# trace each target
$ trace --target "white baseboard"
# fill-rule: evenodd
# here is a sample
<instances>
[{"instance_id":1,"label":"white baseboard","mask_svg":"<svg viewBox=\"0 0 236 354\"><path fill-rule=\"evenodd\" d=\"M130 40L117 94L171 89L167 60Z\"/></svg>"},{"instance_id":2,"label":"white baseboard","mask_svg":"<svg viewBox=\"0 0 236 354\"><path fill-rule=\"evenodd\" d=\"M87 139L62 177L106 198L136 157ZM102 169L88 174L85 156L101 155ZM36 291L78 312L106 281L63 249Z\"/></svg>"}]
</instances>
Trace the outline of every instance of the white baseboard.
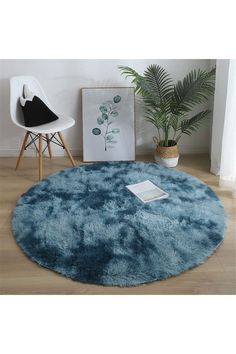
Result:
<instances>
[{"instance_id":1,"label":"white baseboard","mask_svg":"<svg viewBox=\"0 0 236 354\"><path fill-rule=\"evenodd\" d=\"M211 167L210 172L215 175L218 176L220 173L220 168L218 164L218 163L211 161Z\"/></svg>"},{"instance_id":2,"label":"white baseboard","mask_svg":"<svg viewBox=\"0 0 236 354\"><path fill-rule=\"evenodd\" d=\"M179 148L181 154L198 154L209 153L209 147L205 146L190 146L180 145ZM0 149L0 157L17 157L19 154L19 149ZM150 147L142 148L144 147L137 147L136 150L136 155L153 155L154 153L154 148ZM24 153L25 158L26 157L33 157L37 156L36 153L35 149L27 149ZM65 150L61 149L54 149L53 152L53 156L66 156L66 154ZM82 150L76 149L72 149L70 150L73 156L82 156L83 154ZM47 154L47 151L45 151L45 154Z\"/></svg>"},{"instance_id":3,"label":"white baseboard","mask_svg":"<svg viewBox=\"0 0 236 354\"><path fill-rule=\"evenodd\" d=\"M19 154L20 150L12 149L7 149L5 150L0 150L0 157L17 157ZM32 157L35 156L35 152L32 150L28 150L24 152L24 156L28 157Z\"/></svg>"},{"instance_id":4,"label":"white baseboard","mask_svg":"<svg viewBox=\"0 0 236 354\"><path fill-rule=\"evenodd\" d=\"M0 157L17 157L19 154L19 150L17 149L7 149L5 150L0 150ZM36 150L30 149L26 149L28 150L24 151L24 155L22 156L29 157L36 157L37 155ZM54 150L52 154L56 157L65 156L66 156L66 154L65 150L61 149L57 149L59 150ZM82 151L76 150L70 150L72 155L75 156L82 156ZM48 154L46 150L44 154L46 155Z\"/></svg>"}]
</instances>

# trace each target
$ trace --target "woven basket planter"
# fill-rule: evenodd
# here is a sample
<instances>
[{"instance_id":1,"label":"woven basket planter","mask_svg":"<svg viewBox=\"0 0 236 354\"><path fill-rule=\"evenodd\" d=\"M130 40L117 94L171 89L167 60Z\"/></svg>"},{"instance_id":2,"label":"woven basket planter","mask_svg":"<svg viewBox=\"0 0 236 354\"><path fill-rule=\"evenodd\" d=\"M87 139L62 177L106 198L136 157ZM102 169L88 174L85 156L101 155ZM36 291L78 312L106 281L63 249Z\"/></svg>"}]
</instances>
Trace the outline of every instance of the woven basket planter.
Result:
<instances>
[{"instance_id":1,"label":"woven basket planter","mask_svg":"<svg viewBox=\"0 0 236 354\"><path fill-rule=\"evenodd\" d=\"M178 145L176 144L177 145L165 147L158 145L155 152L155 161L160 164L167 167L173 167L177 166L179 157Z\"/></svg>"}]
</instances>

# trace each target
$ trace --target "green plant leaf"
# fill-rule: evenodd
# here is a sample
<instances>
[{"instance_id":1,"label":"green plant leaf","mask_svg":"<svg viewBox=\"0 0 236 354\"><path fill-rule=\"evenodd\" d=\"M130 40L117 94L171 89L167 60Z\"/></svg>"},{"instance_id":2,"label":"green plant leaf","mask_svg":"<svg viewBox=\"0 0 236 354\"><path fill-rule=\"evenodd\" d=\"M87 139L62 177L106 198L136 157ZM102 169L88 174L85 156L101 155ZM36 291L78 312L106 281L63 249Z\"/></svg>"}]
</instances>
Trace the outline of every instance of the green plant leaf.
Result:
<instances>
[{"instance_id":1,"label":"green plant leaf","mask_svg":"<svg viewBox=\"0 0 236 354\"><path fill-rule=\"evenodd\" d=\"M106 106L104 105L103 105L99 107L99 109L102 113L106 113L108 110Z\"/></svg>"},{"instance_id":2,"label":"green plant leaf","mask_svg":"<svg viewBox=\"0 0 236 354\"><path fill-rule=\"evenodd\" d=\"M128 67L118 67L121 69L122 73L126 75L126 77L133 77L133 81L131 82L135 84L135 92L141 95L146 106L155 107L160 109L166 113L171 113L170 106L171 96L173 93L173 82L171 78L167 72L162 67L155 65L150 65L144 72L143 76L139 75L136 71Z\"/></svg>"},{"instance_id":3,"label":"green plant leaf","mask_svg":"<svg viewBox=\"0 0 236 354\"><path fill-rule=\"evenodd\" d=\"M157 129L166 129L167 121L165 113L164 113L161 111L157 111L151 108L147 108L145 117L147 121L151 123L157 127Z\"/></svg>"},{"instance_id":4,"label":"green plant leaf","mask_svg":"<svg viewBox=\"0 0 236 354\"><path fill-rule=\"evenodd\" d=\"M118 128L113 128L112 131L112 133L116 134L120 132L120 129Z\"/></svg>"},{"instance_id":5,"label":"green plant leaf","mask_svg":"<svg viewBox=\"0 0 236 354\"><path fill-rule=\"evenodd\" d=\"M113 138L114 138L112 134L110 134L106 136L106 140L110 142L111 142Z\"/></svg>"},{"instance_id":6,"label":"green plant leaf","mask_svg":"<svg viewBox=\"0 0 236 354\"><path fill-rule=\"evenodd\" d=\"M100 125L102 125L104 122L104 118L102 117L98 117L97 119L97 123Z\"/></svg>"},{"instance_id":7,"label":"green plant leaf","mask_svg":"<svg viewBox=\"0 0 236 354\"><path fill-rule=\"evenodd\" d=\"M181 129L180 128L181 121L185 119L186 117L186 115L184 114L182 115L171 115L169 121L170 126L172 127L175 132Z\"/></svg>"},{"instance_id":8,"label":"green plant leaf","mask_svg":"<svg viewBox=\"0 0 236 354\"><path fill-rule=\"evenodd\" d=\"M116 117L120 114L116 111L112 111L111 113L112 117Z\"/></svg>"},{"instance_id":9,"label":"green plant leaf","mask_svg":"<svg viewBox=\"0 0 236 354\"><path fill-rule=\"evenodd\" d=\"M93 134L96 135L100 135L101 134L101 130L98 128L93 128L92 131Z\"/></svg>"},{"instance_id":10,"label":"green plant leaf","mask_svg":"<svg viewBox=\"0 0 236 354\"><path fill-rule=\"evenodd\" d=\"M108 118L108 115L105 113L102 114L102 119L105 120L109 119Z\"/></svg>"},{"instance_id":11,"label":"green plant leaf","mask_svg":"<svg viewBox=\"0 0 236 354\"><path fill-rule=\"evenodd\" d=\"M198 104L202 104L208 100L209 96L214 94L215 84L215 68L208 72L200 70L192 70L182 81L178 81L174 88L174 91L171 102L171 111L175 114L179 114L191 111L194 106Z\"/></svg>"},{"instance_id":12,"label":"green plant leaf","mask_svg":"<svg viewBox=\"0 0 236 354\"><path fill-rule=\"evenodd\" d=\"M215 68L208 72L200 70L193 70L181 81L179 81L174 85L172 80L168 73L162 67L155 65L150 65L145 71L143 75L141 75L130 67L124 66L119 66L121 73L127 77L131 77L135 88L135 93L141 94L145 107L145 119L154 125L158 130L158 134L159 140L163 140L164 146L168 146L168 141L175 139L176 131L181 131L180 135L183 133L189 135L199 127L201 121L208 115L206 112L188 119L186 119L188 113L197 105L206 102L214 92ZM174 130L174 134L172 138L168 135Z\"/></svg>"},{"instance_id":13,"label":"green plant leaf","mask_svg":"<svg viewBox=\"0 0 236 354\"><path fill-rule=\"evenodd\" d=\"M141 85L144 91L147 95L154 99L155 103L161 106L165 106L165 105L170 98L170 97L173 92L173 81L170 76L166 71L166 70L158 65L158 66L154 64L155 65L151 65L145 70L144 75L145 80L141 80Z\"/></svg>"},{"instance_id":14,"label":"green plant leaf","mask_svg":"<svg viewBox=\"0 0 236 354\"><path fill-rule=\"evenodd\" d=\"M120 70L122 75L125 75L126 78L131 77L132 79L131 83L135 85L135 93L139 93L141 88L140 85L140 83L143 77L140 75L133 69L127 66L118 66L119 70Z\"/></svg>"},{"instance_id":15,"label":"green plant leaf","mask_svg":"<svg viewBox=\"0 0 236 354\"><path fill-rule=\"evenodd\" d=\"M117 95L113 98L114 103L119 103L121 100L121 96Z\"/></svg>"},{"instance_id":16,"label":"green plant leaf","mask_svg":"<svg viewBox=\"0 0 236 354\"><path fill-rule=\"evenodd\" d=\"M211 111L209 110L204 110L206 111L202 111L191 118L182 120L181 123L180 129L182 134L185 134L190 135L199 128L201 124L205 119L209 117L209 113L211 113Z\"/></svg>"}]
</instances>

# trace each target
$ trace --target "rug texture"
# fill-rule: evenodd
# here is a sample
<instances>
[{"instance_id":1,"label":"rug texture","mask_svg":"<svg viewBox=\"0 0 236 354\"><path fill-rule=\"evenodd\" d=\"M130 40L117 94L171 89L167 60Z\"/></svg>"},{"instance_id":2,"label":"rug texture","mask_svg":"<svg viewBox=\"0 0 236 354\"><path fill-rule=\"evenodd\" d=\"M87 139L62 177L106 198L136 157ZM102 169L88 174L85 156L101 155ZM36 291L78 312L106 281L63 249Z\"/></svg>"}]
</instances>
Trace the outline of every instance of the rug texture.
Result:
<instances>
[{"instance_id":1,"label":"rug texture","mask_svg":"<svg viewBox=\"0 0 236 354\"><path fill-rule=\"evenodd\" d=\"M39 264L62 274L77 281L106 285L131 286L151 281L164 279L178 274L202 263L210 256L223 240L226 223L226 217L224 209L216 194L203 182L187 174L152 163L134 162L112 162L87 165L65 170L50 176L35 185L20 198L13 213L12 227L17 242L26 254ZM148 179L170 194L169 198L144 204L126 188L126 185L141 182Z\"/></svg>"}]
</instances>

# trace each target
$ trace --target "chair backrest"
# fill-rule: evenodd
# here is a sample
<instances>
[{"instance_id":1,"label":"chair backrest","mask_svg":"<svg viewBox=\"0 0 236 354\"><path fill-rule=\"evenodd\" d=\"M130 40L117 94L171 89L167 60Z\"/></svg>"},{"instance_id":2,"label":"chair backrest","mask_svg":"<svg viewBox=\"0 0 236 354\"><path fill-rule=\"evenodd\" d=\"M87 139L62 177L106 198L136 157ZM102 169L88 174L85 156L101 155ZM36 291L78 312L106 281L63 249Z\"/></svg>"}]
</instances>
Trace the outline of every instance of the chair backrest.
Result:
<instances>
[{"instance_id":1,"label":"chair backrest","mask_svg":"<svg viewBox=\"0 0 236 354\"><path fill-rule=\"evenodd\" d=\"M30 76L15 76L17 77L12 77L10 80L10 112L11 118L13 122L14 123L19 126L24 126L23 114L22 110L20 106L20 97L22 96L23 92L23 87L25 84L28 85L29 89L37 96L46 104L50 107L49 103L45 94L42 88L39 83L34 77Z\"/></svg>"}]
</instances>

